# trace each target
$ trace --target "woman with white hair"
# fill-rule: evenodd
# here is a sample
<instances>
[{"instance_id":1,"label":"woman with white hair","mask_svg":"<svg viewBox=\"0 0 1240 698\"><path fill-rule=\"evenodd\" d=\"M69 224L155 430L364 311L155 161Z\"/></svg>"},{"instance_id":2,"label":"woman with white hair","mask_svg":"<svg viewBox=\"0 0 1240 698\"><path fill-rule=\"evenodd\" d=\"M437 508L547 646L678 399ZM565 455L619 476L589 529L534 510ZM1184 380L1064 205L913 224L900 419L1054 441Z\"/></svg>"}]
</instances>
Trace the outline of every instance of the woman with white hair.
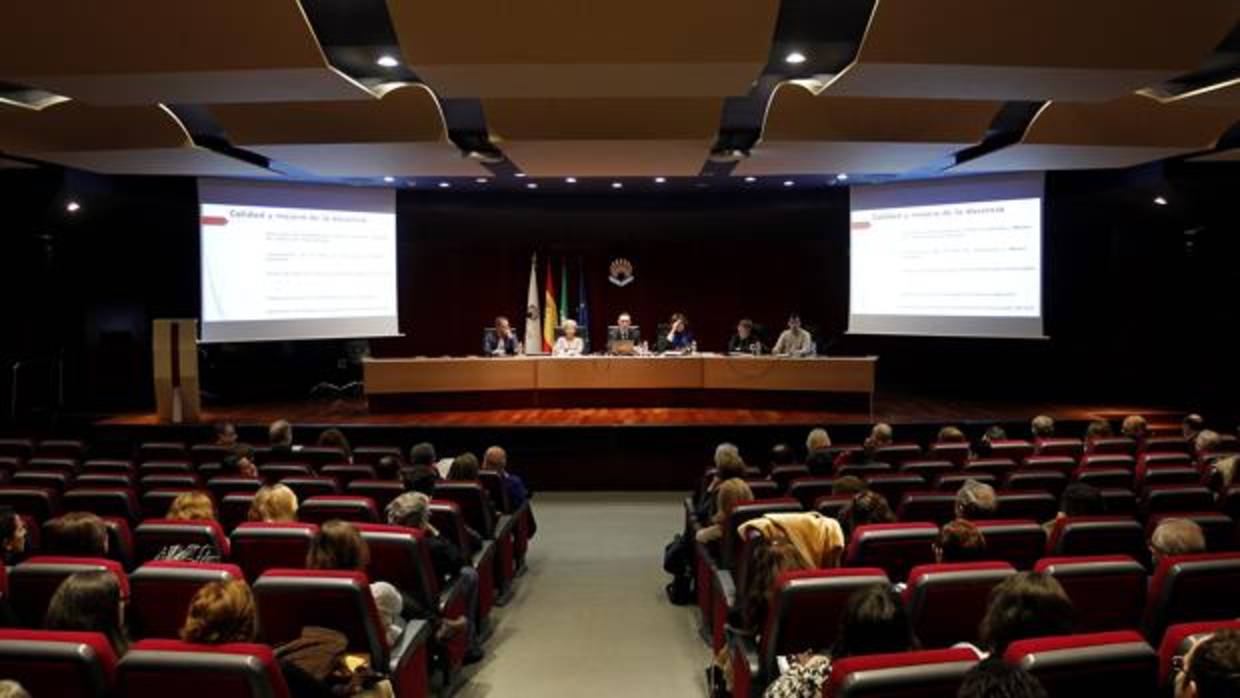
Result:
<instances>
[{"instance_id":1,"label":"woman with white hair","mask_svg":"<svg viewBox=\"0 0 1240 698\"><path fill-rule=\"evenodd\" d=\"M565 319L562 325L564 335L556 339L553 349L553 356L581 356L584 352L584 343L582 338L577 335L578 326L577 322L571 319Z\"/></svg>"}]
</instances>

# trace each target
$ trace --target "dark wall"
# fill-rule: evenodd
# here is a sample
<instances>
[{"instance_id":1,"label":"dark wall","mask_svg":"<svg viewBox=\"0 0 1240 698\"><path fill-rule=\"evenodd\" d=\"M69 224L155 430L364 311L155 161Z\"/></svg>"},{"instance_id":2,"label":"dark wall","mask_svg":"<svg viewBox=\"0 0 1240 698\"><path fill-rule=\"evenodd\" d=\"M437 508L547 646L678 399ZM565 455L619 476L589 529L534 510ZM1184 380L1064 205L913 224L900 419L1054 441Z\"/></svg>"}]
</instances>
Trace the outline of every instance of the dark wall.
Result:
<instances>
[{"instance_id":1,"label":"dark wall","mask_svg":"<svg viewBox=\"0 0 1240 698\"><path fill-rule=\"evenodd\" d=\"M1228 408L1240 385L1230 340L1236 305L1235 270L1240 244L1234 201L1240 169L1224 164L1177 165L1121 172L1049 174L1045 224L1047 341L997 341L843 336L847 310L847 196L842 190L594 195L404 192L399 195L401 316L404 338L371 342L375 355L476 353L482 328L501 312L522 323L531 253L538 253L540 293L548 256L558 265L562 258L570 263L570 295L577 304L577 268L585 268L594 339L621 309L631 312L648 334L673 311L687 312L703 349L717 349L742 315L777 329L794 308L820 330L832 353L879 353L881 390L951 397L1166 402L1207 410ZM196 317L198 309L196 202L193 180L174 178L113 178L44 171L0 172L0 309L6 320L0 339L4 418L8 418L10 366L14 360L64 356L66 409L81 411L144 408L151 404L149 326L154 317ZM321 381L342 382L355 374L339 341L213 346L202 352L204 386L214 402L300 398ZM49 367L36 361L23 377L22 407L43 408L56 401ZM638 279L625 289L607 283L607 265L615 256L631 259ZM68 197L80 199L84 209L71 217L63 208ZM1151 204L1156 193L1171 200L1164 208Z\"/></svg>"}]
</instances>

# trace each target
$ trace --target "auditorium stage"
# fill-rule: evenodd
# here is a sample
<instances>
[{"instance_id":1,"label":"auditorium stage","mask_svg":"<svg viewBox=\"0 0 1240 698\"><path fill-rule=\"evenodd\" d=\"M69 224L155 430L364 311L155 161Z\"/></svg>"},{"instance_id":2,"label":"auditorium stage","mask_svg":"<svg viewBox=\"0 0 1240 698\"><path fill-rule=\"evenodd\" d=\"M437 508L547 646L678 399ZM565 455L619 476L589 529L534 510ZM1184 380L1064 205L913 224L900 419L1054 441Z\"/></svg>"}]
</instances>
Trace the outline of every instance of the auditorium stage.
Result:
<instances>
[{"instance_id":1,"label":"auditorium stage","mask_svg":"<svg viewBox=\"0 0 1240 698\"><path fill-rule=\"evenodd\" d=\"M761 463L772 445L783 441L800 448L811 426L828 426L836 443L860 442L872 422L865 412L696 408L524 409L454 412L402 412L370 414L361 399L308 401L203 408L205 425L160 425L149 412L115 415L96 421L91 439L113 444L118 451L142 440L181 439L195 443L210 438L209 422L226 419L238 424L243 441L265 443L267 423L282 417L294 422L298 441L312 441L323 426L341 425L354 445L396 445L405 448L418 441L431 441L445 457L467 450L478 452L495 443L508 448L511 467L543 490L686 490L710 463L714 446L721 441L737 442L748 461ZM895 424L897 441L929 442L942 424L958 424L974 438L989 424L1004 424L1014 437L1027 435L1028 419L1038 413L1052 414L1060 423L1062 434L1079 434L1090 419L1105 418L1115 421L1130 413L1144 414L1156 427L1173 427L1184 413L1165 407L1113 404L1016 403L945 399L880 393L875 405L875 419Z\"/></svg>"}]
</instances>

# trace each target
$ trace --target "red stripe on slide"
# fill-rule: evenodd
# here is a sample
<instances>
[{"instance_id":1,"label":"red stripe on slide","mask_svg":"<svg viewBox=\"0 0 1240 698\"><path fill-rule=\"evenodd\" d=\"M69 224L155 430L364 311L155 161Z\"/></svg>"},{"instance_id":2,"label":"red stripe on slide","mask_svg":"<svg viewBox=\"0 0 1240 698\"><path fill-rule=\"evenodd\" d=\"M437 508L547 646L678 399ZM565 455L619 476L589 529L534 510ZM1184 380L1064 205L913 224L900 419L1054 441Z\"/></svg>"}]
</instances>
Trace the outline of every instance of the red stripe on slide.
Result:
<instances>
[{"instance_id":1,"label":"red stripe on slide","mask_svg":"<svg viewBox=\"0 0 1240 698\"><path fill-rule=\"evenodd\" d=\"M222 216L201 216L201 225L227 225L228 219Z\"/></svg>"}]
</instances>

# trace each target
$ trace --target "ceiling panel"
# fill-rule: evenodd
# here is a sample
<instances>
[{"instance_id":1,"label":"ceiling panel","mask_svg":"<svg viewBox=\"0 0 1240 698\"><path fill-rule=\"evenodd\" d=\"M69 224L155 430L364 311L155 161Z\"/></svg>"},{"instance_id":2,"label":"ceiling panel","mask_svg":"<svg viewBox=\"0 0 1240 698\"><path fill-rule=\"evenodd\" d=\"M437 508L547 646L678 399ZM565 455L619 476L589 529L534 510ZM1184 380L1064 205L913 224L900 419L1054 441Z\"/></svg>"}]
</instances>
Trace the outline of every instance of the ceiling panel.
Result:
<instances>
[{"instance_id":1,"label":"ceiling panel","mask_svg":"<svg viewBox=\"0 0 1240 698\"><path fill-rule=\"evenodd\" d=\"M779 7L779 0L631 0L617 3L553 0L442 2L435 0L386 0L400 43L411 68L441 96L497 98L690 97L744 95L766 65Z\"/></svg>"},{"instance_id":2,"label":"ceiling panel","mask_svg":"<svg viewBox=\"0 0 1240 698\"><path fill-rule=\"evenodd\" d=\"M936 0L932 3L879 0L855 61L830 83L826 93L834 95L968 99L1105 101L1197 69L1240 19L1240 4L1232 0L1196 0L1169 5L1163 0L1090 1L1070 0Z\"/></svg>"},{"instance_id":3,"label":"ceiling panel","mask_svg":"<svg viewBox=\"0 0 1240 698\"><path fill-rule=\"evenodd\" d=\"M160 0L127 0L111 2L77 2L70 0L0 3L0 80L36 87L96 104L207 103L331 99L373 99L369 91L329 66L297 0L217 0L195 3Z\"/></svg>"},{"instance_id":4,"label":"ceiling panel","mask_svg":"<svg viewBox=\"0 0 1240 698\"><path fill-rule=\"evenodd\" d=\"M718 132L723 105L722 98L630 99L487 99L482 101L493 142L523 171L532 176L690 176L699 174Z\"/></svg>"},{"instance_id":5,"label":"ceiling panel","mask_svg":"<svg viewBox=\"0 0 1240 698\"><path fill-rule=\"evenodd\" d=\"M762 140L734 170L734 175L827 174L840 172L875 174L901 173L927 165L981 140L1002 104L989 101L900 99L815 96L808 88L789 83L776 90L768 109Z\"/></svg>"},{"instance_id":6,"label":"ceiling panel","mask_svg":"<svg viewBox=\"0 0 1240 698\"><path fill-rule=\"evenodd\" d=\"M215 105L211 110L231 143L319 175L328 177L439 176L481 176L489 173L477 161L466 158L448 139L438 101L425 86L407 85L389 91L379 100L360 102L299 102Z\"/></svg>"},{"instance_id":7,"label":"ceiling panel","mask_svg":"<svg viewBox=\"0 0 1240 698\"><path fill-rule=\"evenodd\" d=\"M1051 102L1036 116L1020 142L952 168L954 172L1112 168L1131 166L1212 147L1225 130L1240 120L1240 112L1234 109L1193 106L1187 102L1160 103L1146 97L1133 95L1102 104Z\"/></svg>"},{"instance_id":8,"label":"ceiling panel","mask_svg":"<svg viewBox=\"0 0 1240 698\"><path fill-rule=\"evenodd\" d=\"M156 106L128 107L96 107L69 100L38 111L7 105L0 105L0 150L66 166L111 174L272 176L272 172L196 146L174 116L164 108Z\"/></svg>"}]
</instances>

